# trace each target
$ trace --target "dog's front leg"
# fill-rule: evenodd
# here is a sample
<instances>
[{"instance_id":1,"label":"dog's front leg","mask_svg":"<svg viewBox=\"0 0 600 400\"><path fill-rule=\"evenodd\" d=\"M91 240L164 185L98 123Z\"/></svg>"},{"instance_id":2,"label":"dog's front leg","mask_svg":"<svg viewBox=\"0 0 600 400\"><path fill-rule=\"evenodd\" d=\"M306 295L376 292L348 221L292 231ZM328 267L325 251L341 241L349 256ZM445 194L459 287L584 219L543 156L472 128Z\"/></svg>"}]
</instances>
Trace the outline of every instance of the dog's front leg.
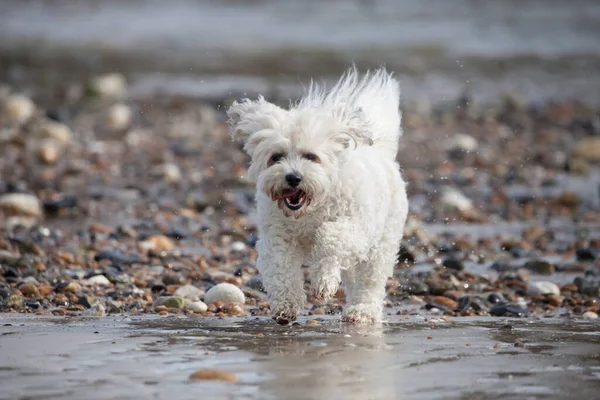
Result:
<instances>
[{"instance_id":1,"label":"dog's front leg","mask_svg":"<svg viewBox=\"0 0 600 400\"><path fill-rule=\"evenodd\" d=\"M257 267L262 277L264 286L267 292L270 304L272 318L281 325L285 325L295 320L299 312L304 306L306 297L304 291L304 276L301 268L302 262L302 257L297 247L292 240L283 238L280 234L274 232L263 235L258 244L258 258Z\"/></svg>"},{"instance_id":2,"label":"dog's front leg","mask_svg":"<svg viewBox=\"0 0 600 400\"><path fill-rule=\"evenodd\" d=\"M341 282L341 272L350 268L356 263L361 254L366 252L366 240L363 233L358 225L348 218L340 218L339 220L325 222L317 229L311 256L311 285L313 293L316 298L325 300L333 296L337 291Z\"/></svg>"}]
</instances>

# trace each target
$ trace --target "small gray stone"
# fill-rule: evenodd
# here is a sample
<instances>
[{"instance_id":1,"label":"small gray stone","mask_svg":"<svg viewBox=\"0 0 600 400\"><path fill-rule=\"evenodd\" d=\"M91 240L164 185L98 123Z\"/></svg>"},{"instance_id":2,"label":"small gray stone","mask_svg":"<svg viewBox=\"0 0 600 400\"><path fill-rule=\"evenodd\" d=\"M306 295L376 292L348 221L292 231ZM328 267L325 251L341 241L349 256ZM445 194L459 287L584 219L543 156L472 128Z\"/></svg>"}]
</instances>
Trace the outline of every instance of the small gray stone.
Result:
<instances>
[{"instance_id":1,"label":"small gray stone","mask_svg":"<svg viewBox=\"0 0 600 400\"><path fill-rule=\"evenodd\" d=\"M199 300L204 293L204 291L192 285L184 285L180 287L175 291L174 295L177 296L182 297L188 300L195 301Z\"/></svg>"}]
</instances>

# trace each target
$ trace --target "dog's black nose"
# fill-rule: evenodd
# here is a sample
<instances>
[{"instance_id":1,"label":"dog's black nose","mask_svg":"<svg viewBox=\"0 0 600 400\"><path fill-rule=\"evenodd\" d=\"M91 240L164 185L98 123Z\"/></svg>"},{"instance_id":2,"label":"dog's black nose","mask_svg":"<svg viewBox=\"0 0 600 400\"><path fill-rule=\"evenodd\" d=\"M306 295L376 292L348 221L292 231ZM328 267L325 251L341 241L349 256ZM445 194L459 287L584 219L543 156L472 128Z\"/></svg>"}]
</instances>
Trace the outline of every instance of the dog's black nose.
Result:
<instances>
[{"instance_id":1,"label":"dog's black nose","mask_svg":"<svg viewBox=\"0 0 600 400\"><path fill-rule=\"evenodd\" d=\"M287 174L285 177L286 181L290 186L294 187L298 186L301 181L302 181L302 177L298 172L294 172Z\"/></svg>"}]
</instances>

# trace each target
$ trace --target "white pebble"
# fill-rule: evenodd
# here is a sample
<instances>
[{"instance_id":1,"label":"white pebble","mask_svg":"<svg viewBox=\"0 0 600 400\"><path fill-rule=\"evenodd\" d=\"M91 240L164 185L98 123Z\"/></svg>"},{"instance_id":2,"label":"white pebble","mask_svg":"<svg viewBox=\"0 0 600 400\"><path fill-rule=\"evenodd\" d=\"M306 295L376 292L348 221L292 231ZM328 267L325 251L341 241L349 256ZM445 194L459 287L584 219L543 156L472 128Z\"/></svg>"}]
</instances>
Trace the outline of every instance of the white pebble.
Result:
<instances>
[{"instance_id":1,"label":"white pebble","mask_svg":"<svg viewBox=\"0 0 600 400\"><path fill-rule=\"evenodd\" d=\"M599 316L595 313L591 311L588 311L582 314L582 318L585 319L591 320L599 318L597 317Z\"/></svg>"},{"instance_id":2,"label":"white pebble","mask_svg":"<svg viewBox=\"0 0 600 400\"><path fill-rule=\"evenodd\" d=\"M42 208L39 199L33 195L21 193L11 193L0 196L0 209L1 209L10 214L34 216L38 217L42 215Z\"/></svg>"},{"instance_id":3,"label":"white pebble","mask_svg":"<svg viewBox=\"0 0 600 400\"><path fill-rule=\"evenodd\" d=\"M118 97L124 94L126 87L126 81L124 76L117 73L113 73L95 77L91 80L90 84L90 88L93 93L103 97Z\"/></svg>"},{"instance_id":4,"label":"white pebble","mask_svg":"<svg viewBox=\"0 0 600 400\"><path fill-rule=\"evenodd\" d=\"M212 287L206 294L204 299L207 304L212 304L218 301L221 301L227 303L245 304L245 298L244 294L241 289L234 285L229 283L221 283Z\"/></svg>"},{"instance_id":5,"label":"white pebble","mask_svg":"<svg viewBox=\"0 0 600 400\"><path fill-rule=\"evenodd\" d=\"M27 97L19 94L15 94L8 97L5 101L4 106L4 110L7 117L14 122L23 123L30 119L35 111L35 106L33 102Z\"/></svg>"},{"instance_id":6,"label":"white pebble","mask_svg":"<svg viewBox=\"0 0 600 400\"><path fill-rule=\"evenodd\" d=\"M53 121L47 121L40 127L40 135L43 137L53 139L58 142L66 144L72 141L72 133L69 127L61 123Z\"/></svg>"},{"instance_id":7,"label":"white pebble","mask_svg":"<svg viewBox=\"0 0 600 400\"><path fill-rule=\"evenodd\" d=\"M246 246L243 242L239 241L235 241L235 242L231 244L231 250L239 252L245 250Z\"/></svg>"},{"instance_id":8,"label":"white pebble","mask_svg":"<svg viewBox=\"0 0 600 400\"><path fill-rule=\"evenodd\" d=\"M91 286L97 285L98 286L108 286L110 285L110 281L103 275L96 275L91 277L84 282L84 284Z\"/></svg>"},{"instance_id":9,"label":"white pebble","mask_svg":"<svg viewBox=\"0 0 600 400\"><path fill-rule=\"evenodd\" d=\"M187 309L188 309L195 312L206 312L208 308L208 307L204 302L200 301L193 301L195 302L191 302L187 305Z\"/></svg>"},{"instance_id":10,"label":"white pebble","mask_svg":"<svg viewBox=\"0 0 600 400\"><path fill-rule=\"evenodd\" d=\"M163 178L167 183L172 184L180 182L182 176L179 168L176 164L167 163L159 165L151 169L151 175Z\"/></svg>"},{"instance_id":11,"label":"white pebble","mask_svg":"<svg viewBox=\"0 0 600 400\"><path fill-rule=\"evenodd\" d=\"M467 152L471 152L476 151L478 147L478 143L476 139L470 135L464 134L456 134L452 136L450 144L450 148L456 150L461 150Z\"/></svg>"},{"instance_id":12,"label":"white pebble","mask_svg":"<svg viewBox=\"0 0 600 400\"><path fill-rule=\"evenodd\" d=\"M106 115L105 122L108 129L116 131L122 130L130 126L132 118L132 112L130 108L124 104L120 103L114 105L110 107Z\"/></svg>"},{"instance_id":13,"label":"white pebble","mask_svg":"<svg viewBox=\"0 0 600 400\"><path fill-rule=\"evenodd\" d=\"M445 207L458 210L459 211L468 211L472 209L473 205L472 201L461 192L457 189L451 187L447 187L442 190L441 202Z\"/></svg>"},{"instance_id":14,"label":"white pebble","mask_svg":"<svg viewBox=\"0 0 600 400\"><path fill-rule=\"evenodd\" d=\"M528 285L527 292L530 295L545 295L549 294L560 295L560 291L559 287L555 284L551 282L545 281L540 281L538 282L532 282Z\"/></svg>"}]
</instances>

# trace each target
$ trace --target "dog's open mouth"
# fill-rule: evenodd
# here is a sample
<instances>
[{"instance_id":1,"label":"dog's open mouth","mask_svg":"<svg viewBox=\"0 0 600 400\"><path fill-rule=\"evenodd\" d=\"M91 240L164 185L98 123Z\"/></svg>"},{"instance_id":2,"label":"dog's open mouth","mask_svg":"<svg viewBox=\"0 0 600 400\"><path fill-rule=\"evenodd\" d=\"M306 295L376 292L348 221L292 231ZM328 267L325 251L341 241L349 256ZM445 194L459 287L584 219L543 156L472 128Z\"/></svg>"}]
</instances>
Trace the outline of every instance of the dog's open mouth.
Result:
<instances>
[{"instance_id":1,"label":"dog's open mouth","mask_svg":"<svg viewBox=\"0 0 600 400\"><path fill-rule=\"evenodd\" d=\"M282 202L289 210L296 211L303 207L307 201L307 195L303 190L295 188L289 188L280 193L275 194L271 195L273 200L279 200L280 206Z\"/></svg>"}]
</instances>

